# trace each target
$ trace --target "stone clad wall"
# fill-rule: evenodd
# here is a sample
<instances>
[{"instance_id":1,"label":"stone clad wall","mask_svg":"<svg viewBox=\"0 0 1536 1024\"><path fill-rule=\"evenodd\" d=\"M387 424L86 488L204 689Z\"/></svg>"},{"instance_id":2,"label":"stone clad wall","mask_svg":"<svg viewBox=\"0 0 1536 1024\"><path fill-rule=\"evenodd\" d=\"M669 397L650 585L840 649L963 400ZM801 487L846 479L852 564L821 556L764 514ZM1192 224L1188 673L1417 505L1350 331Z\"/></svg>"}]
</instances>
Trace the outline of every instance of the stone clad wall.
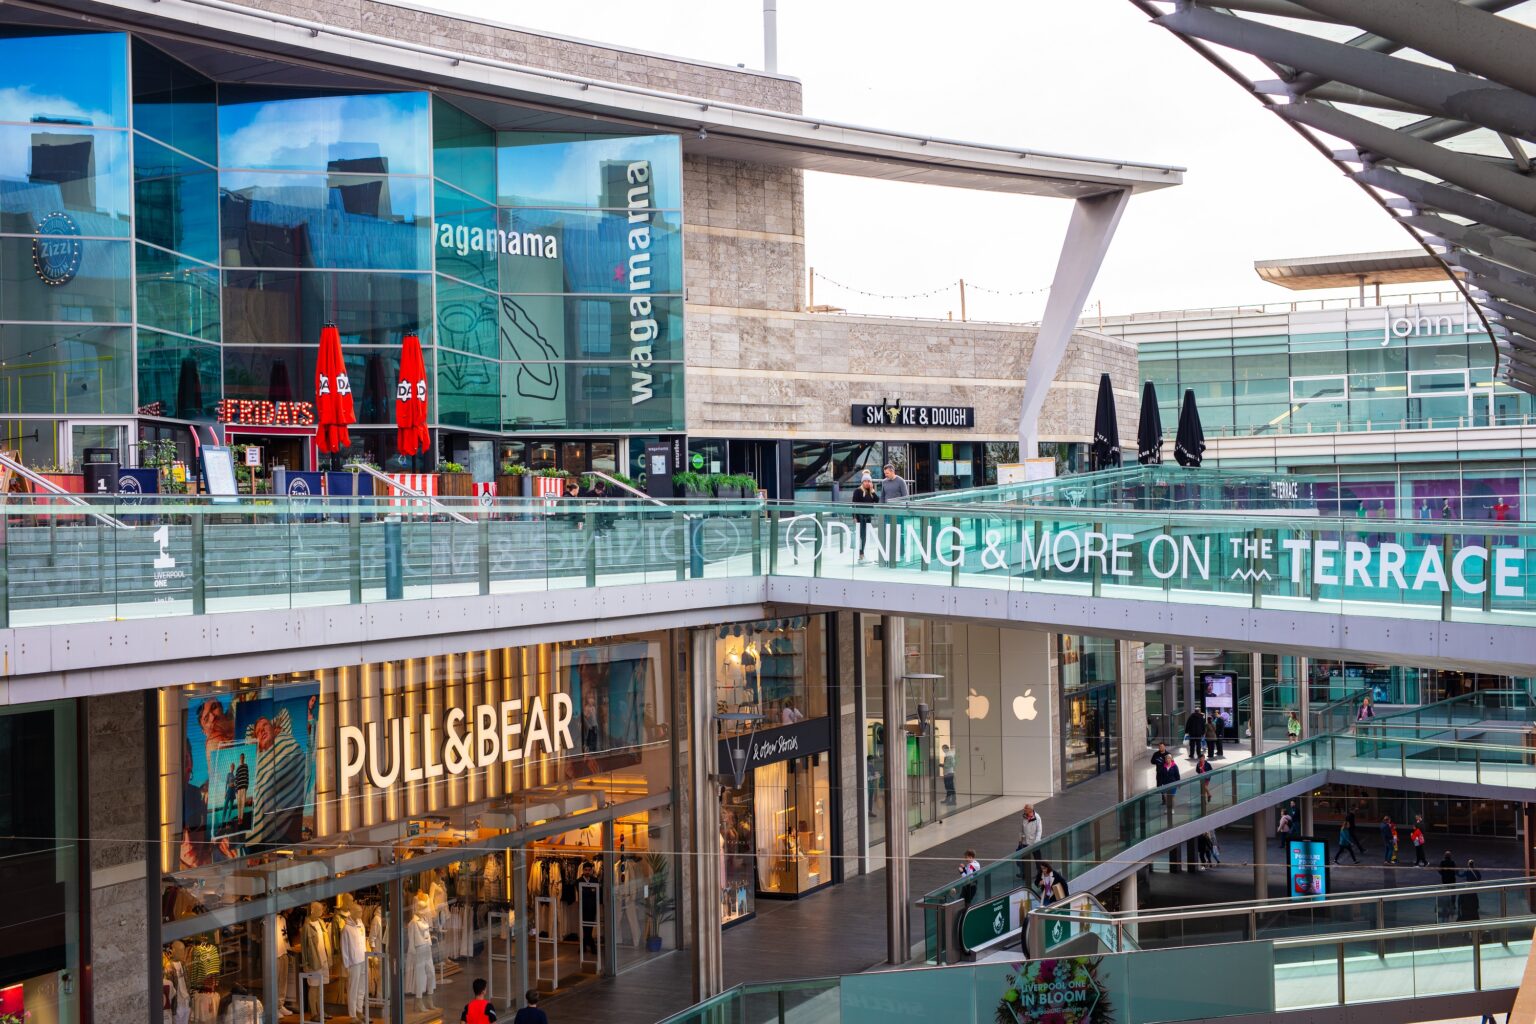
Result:
<instances>
[{"instance_id":1,"label":"stone clad wall","mask_svg":"<svg viewBox=\"0 0 1536 1024\"><path fill-rule=\"evenodd\" d=\"M632 52L416 8L373 0L234 0L244 6L351 30L519 64L671 93L797 114L801 109L800 82L767 74ZM507 17L516 17L516 7L505 7ZM594 35L607 31L603 26L594 26Z\"/></svg>"},{"instance_id":2,"label":"stone clad wall","mask_svg":"<svg viewBox=\"0 0 1536 1024\"><path fill-rule=\"evenodd\" d=\"M148 962L145 835L150 780L145 779L144 728L145 695L139 692L83 699L85 736L90 740L85 783L90 841L88 847L89 864L90 954L94 1019L98 1021L149 1020L149 994L146 990Z\"/></svg>"}]
</instances>

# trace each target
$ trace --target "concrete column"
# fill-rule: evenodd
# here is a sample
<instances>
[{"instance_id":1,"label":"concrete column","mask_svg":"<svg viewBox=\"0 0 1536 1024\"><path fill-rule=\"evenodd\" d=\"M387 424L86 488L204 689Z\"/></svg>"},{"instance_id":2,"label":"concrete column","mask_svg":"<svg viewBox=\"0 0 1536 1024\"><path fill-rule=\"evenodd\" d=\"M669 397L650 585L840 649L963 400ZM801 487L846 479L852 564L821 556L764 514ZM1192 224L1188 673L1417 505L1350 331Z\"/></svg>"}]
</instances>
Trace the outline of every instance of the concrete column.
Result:
<instances>
[{"instance_id":1,"label":"concrete column","mask_svg":"<svg viewBox=\"0 0 1536 1024\"><path fill-rule=\"evenodd\" d=\"M1122 802L1134 795L1139 788L1140 770L1146 763L1146 698L1144 644L1138 641L1117 642L1118 763L1119 798Z\"/></svg>"},{"instance_id":2,"label":"concrete column","mask_svg":"<svg viewBox=\"0 0 1536 1024\"><path fill-rule=\"evenodd\" d=\"M719 888L720 863L719 786L716 774L717 746L713 715L715 704L713 672L714 634L708 630L695 630L690 633L689 666L689 769L692 795L689 822L695 852L694 869L689 877L691 901L689 908L694 997L697 1002L713 997L724 989Z\"/></svg>"},{"instance_id":3,"label":"concrete column","mask_svg":"<svg viewBox=\"0 0 1536 1024\"><path fill-rule=\"evenodd\" d=\"M1314 801L1311 793L1301 797L1300 806L1300 835L1304 837L1314 837Z\"/></svg>"},{"instance_id":4,"label":"concrete column","mask_svg":"<svg viewBox=\"0 0 1536 1024\"><path fill-rule=\"evenodd\" d=\"M905 658L904 617L887 615L881 617L885 725L886 831L886 910L888 943L887 960L894 965L906 964L911 955L910 884L908 871L909 835L907 824L907 793L904 690Z\"/></svg>"},{"instance_id":5,"label":"concrete column","mask_svg":"<svg viewBox=\"0 0 1536 1024\"><path fill-rule=\"evenodd\" d=\"M1298 702L1298 715L1303 727L1303 739L1311 736L1309 670L1308 659L1298 658L1297 698Z\"/></svg>"},{"instance_id":6,"label":"concrete column","mask_svg":"<svg viewBox=\"0 0 1536 1024\"><path fill-rule=\"evenodd\" d=\"M1253 756L1259 756L1263 751L1263 726L1264 714L1262 664L1262 655L1256 652L1251 655L1250 666L1251 693L1250 708L1251 735L1250 740L1250 751Z\"/></svg>"},{"instance_id":7,"label":"concrete column","mask_svg":"<svg viewBox=\"0 0 1536 1024\"><path fill-rule=\"evenodd\" d=\"M1253 862L1255 899L1267 899L1269 894L1267 873L1268 853L1267 843L1270 832L1270 811L1261 811L1254 814L1250 820L1252 829L1254 851Z\"/></svg>"},{"instance_id":8,"label":"concrete column","mask_svg":"<svg viewBox=\"0 0 1536 1024\"><path fill-rule=\"evenodd\" d=\"M1140 873L1139 868L1125 877L1121 883L1121 890L1120 909L1122 913L1134 914L1139 908L1139 877ZM1139 942L1139 938L1136 924L1132 921L1125 924L1125 935L1133 942Z\"/></svg>"},{"instance_id":9,"label":"concrete column","mask_svg":"<svg viewBox=\"0 0 1536 1024\"><path fill-rule=\"evenodd\" d=\"M1184 694L1184 705L1183 713L1186 717L1193 712L1197 705L1194 668L1193 649L1190 645L1182 648L1182 659Z\"/></svg>"},{"instance_id":10,"label":"concrete column","mask_svg":"<svg viewBox=\"0 0 1536 1024\"><path fill-rule=\"evenodd\" d=\"M149 834L158 839L160 781L149 776L146 763L157 695L151 691L92 697L75 702L81 736L75 735L73 715L56 714L55 742L61 750L79 749L82 739L89 753L78 788L90 841L79 845L86 862L89 891L81 894L81 913L89 912L89 948L82 951L82 964L88 975L80 992L90 1000L88 1010L96 1021L159 1019L160 1001L150 999L145 980L154 979L154 992L159 992L159 949L149 949L150 937L159 935L159 862L150 863L146 850L160 856L160 846L144 841ZM73 829L66 817L59 820L62 835Z\"/></svg>"}]
</instances>

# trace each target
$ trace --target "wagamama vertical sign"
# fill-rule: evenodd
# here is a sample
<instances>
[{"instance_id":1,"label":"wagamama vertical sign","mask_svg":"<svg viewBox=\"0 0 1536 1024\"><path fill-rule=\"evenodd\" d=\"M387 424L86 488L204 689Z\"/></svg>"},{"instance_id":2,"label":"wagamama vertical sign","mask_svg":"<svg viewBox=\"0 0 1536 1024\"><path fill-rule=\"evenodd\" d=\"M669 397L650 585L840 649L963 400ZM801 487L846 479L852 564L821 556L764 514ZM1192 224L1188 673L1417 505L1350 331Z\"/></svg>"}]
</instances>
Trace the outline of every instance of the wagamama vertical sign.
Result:
<instances>
[{"instance_id":1,"label":"wagamama vertical sign","mask_svg":"<svg viewBox=\"0 0 1536 1024\"><path fill-rule=\"evenodd\" d=\"M386 790L398 782L408 784L502 764L550 757L574 747L571 730L573 707L569 694L553 694L547 712L542 698L514 699L479 705L472 709L450 708L439 724L431 712L358 726L341 726L338 731L340 755L340 795L349 795L360 776L377 789Z\"/></svg>"},{"instance_id":2,"label":"wagamama vertical sign","mask_svg":"<svg viewBox=\"0 0 1536 1024\"><path fill-rule=\"evenodd\" d=\"M653 309L651 267L651 161L634 161L626 169L628 219L630 226L627 237L627 281L631 295L629 302L632 387L631 404L638 405L653 398L653 375L649 372L653 359L653 344L659 333Z\"/></svg>"}]
</instances>

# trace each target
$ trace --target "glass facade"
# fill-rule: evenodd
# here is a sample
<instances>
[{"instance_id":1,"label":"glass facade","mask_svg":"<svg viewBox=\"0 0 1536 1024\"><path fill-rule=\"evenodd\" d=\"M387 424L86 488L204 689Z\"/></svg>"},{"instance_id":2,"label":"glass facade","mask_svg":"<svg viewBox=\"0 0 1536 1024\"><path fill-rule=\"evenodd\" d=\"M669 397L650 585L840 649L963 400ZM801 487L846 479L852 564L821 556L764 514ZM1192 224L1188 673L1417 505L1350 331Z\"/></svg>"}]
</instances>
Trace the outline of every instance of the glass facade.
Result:
<instances>
[{"instance_id":1,"label":"glass facade","mask_svg":"<svg viewBox=\"0 0 1536 1024\"><path fill-rule=\"evenodd\" d=\"M1176 424L1184 390L1194 391L1206 434L1242 436L1491 426L1527 423L1536 409L1536 399L1493 380L1494 349L1475 314L1462 303L1439 301L1266 316L1143 320L1105 325L1106 333L1138 340L1141 377L1155 382L1164 426Z\"/></svg>"},{"instance_id":2,"label":"glass facade","mask_svg":"<svg viewBox=\"0 0 1536 1024\"><path fill-rule=\"evenodd\" d=\"M677 947L673 801L674 745L671 641L664 633L593 641L482 650L160 690L160 805L163 961L169 998L197 1020L203 1009L249 998L260 1002L259 1019L275 1020L303 1006L309 1016L421 1022L438 1021L467 1002L472 979L487 976L501 1005L524 984L550 992Z\"/></svg>"},{"instance_id":3,"label":"glass facade","mask_svg":"<svg viewBox=\"0 0 1536 1024\"><path fill-rule=\"evenodd\" d=\"M72 450L73 417L136 418L143 437L215 420L221 399L309 401L320 328L334 322L341 331L359 422L350 454L390 462L396 369L403 335L419 335L430 382L429 420L456 452L469 432L501 437L524 431L650 435L683 428L683 334L680 146L676 137L495 131L452 103L428 93L213 82L144 40L117 33L65 33L19 28L0 39L0 93L11 100L0 113L0 346L8 372L0 404L27 462L65 467L83 454Z\"/></svg>"}]
</instances>

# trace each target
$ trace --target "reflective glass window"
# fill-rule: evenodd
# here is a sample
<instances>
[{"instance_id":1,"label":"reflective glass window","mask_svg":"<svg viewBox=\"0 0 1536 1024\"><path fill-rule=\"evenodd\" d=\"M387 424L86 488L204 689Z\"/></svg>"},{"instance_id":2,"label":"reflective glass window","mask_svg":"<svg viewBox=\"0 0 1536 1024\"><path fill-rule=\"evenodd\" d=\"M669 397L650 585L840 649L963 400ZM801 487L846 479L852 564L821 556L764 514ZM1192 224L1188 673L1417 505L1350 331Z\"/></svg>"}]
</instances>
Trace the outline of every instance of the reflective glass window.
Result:
<instances>
[{"instance_id":1,"label":"reflective glass window","mask_svg":"<svg viewBox=\"0 0 1536 1024\"><path fill-rule=\"evenodd\" d=\"M433 104L434 176L484 200L494 202L496 195L496 134L487 126L450 103L435 98Z\"/></svg>"},{"instance_id":2,"label":"reflective glass window","mask_svg":"<svg viewBox=\"0 0 1536 1024\"><path fill-rule=\"evenodd\" d=\"M1448 369L1463 369L1471 364L1469 347L1462 344L1440 345L1411 345L1407 350L1409 371Z\"/></svg>"},{"instance_id":3,"label":"reflective glass window","mask_svg":"<svg viewBox=\"0 0 1536 1024\"><path fill-rule=\"evenodd\" d=\"M85 33L44 33L0 37L0 119L22 123L126 127L128 122L127 37L122 34Z\"/></svg>"},{"instance_id":4,"label":"reflective glass window","mask_svg":"<svg viewBox=\"0 0 1536 1024\"><path fill-rule=\"evenodd\" d=\"M219 340L220 314L218 270L163 250L140 244L136 247L137 317L140 324L198 337L214 342Z\"/></svg>"},{"instance_id":5,"label":"reflective glass window","mask_svg":"<svg viewBox=\"0 0 1536 1024\"><path fill-rule=\"evenodd\" d=\"M136 235L140 240L182 253L207 263L217 263L219 252L217 174L213 169L175 151L140 137L134 145L134 189L137 216Z\"/></svg>"},{"instance_id":6,"label":"reflective glass window","mask_svg":"<svg viewBox=\"0 0 1536 1024\"><path fill-rule=\"evenodd\" d=\"M141 329L137 333L137 366L139 410L142 414L190 420L212 420L221 395L219 347L156 331Z\"/></svg>"},{"instance_id":7,"label":"reflective glass window","mask_svg":"<svg viewBox=\"0 0 1536 1024\"><path fill-rule=\"evenodd\" d=\"M0 125L0 231L20 233L38 232L92 236L125 237L131 232L131 181L128 160L128 135L122 132L39 125Z\"/></svg>"},{"instance_id":8,"label":"reflective glass window","mask_svg":"<svg viewBox=\"0 0 1536 1024\"><path fill-rule=\"evenodd\" d=\"M0 324L0 362L4 362L4 372L0 374L0 413L26 413L125 414L133 412L133 375L131 337L128 328L79 325Z\"/></svg>"},{"instance_id":9,"label":"reflective glass window","mask_svg":"<svg viewBox=\"0 0 1536 1024\"><path fill-rule=\"evenodd\" d=\"M219 165L231 169L304 170L365 174L430 174L430 141L428 96L424 93L334 93L226 85L219 90Z\"/></svg>"},{"instance_id":10,"label":"reflective glass window","mask_svg":"<svg viewBox=\"0 0 1536 1024\"><path fill-rule=\"evenodd\" d=\"M336 322L344 345L368 344L398 347L406 333L417 333L424 345L431 342L431 282L427 274L302 271L228 271L224 273L225 342L235 344L317 344L320 331L325 322Z\"/></svg>"},{"instance_id":11,"label":"reflective glass window","mask_svg":"<svg viewBox=\"0 0 1536 1024\"><path fill-rule=\"evenodd\" d=\"M228 172L221 174L222 263L227 267L426 269L430 268L430 199L426 179L335 174L325 175Z\"/></svg>"},{"instance_id":12,"label":"reflective glass window","mask_svg":"<svg viewBox=\"0 0 1536 1024\"><path fill-rule=\"evenodd\" d=\"M439 343L444 347L489 358L497 358L501 348L497 335L498 307L511 300L502 299L493 293L447 278L439 277L437 284L437 326Z\"/></svg>"},{"instance_id":13,"label":"reflective glass window","mask_svg":"<svg viewBox=\"0 0 1536 1024\"><path fill-rule=\"evenodd\" d=\"M223 349L225 398L263 401L304 401L312 397L316 346L289 347L225 345ZM398 377L399 347L349 347L344 350L344 360L354 399L354 408L359 424L394 424L394 390ZM432 371L435 350L424 346L423 355L429 379ZM354 434L354 444L362 443Z\"/></svg>"},{"instance_id":14,"label":"reflective glass window","mask_svg":"<svg viewBox=\"0 0 1536 1024\"><path fill-rule=\"evenodd\" d=\"M437 405L433 419L439 423L494 432L500 429L500 396L498 390L501 372L500 364L493 360L482 359L446 349L440 349L438 354Z\"/></svg>"},{"instance_id":15,"label":"reflective glass window","mask_svg":"<svg viewBox=\"0 0 1536 1024\"><path fill-rule=\"evenodd\" d=\"M38 238L0 237L0 320L44 322L60 321L128 323L131 319L132 285L130 242L50 237Z\"/></svg>"},{"instance_id":16,"label":"reflective glass window","mask_svg":"<svg viewBox=\"0 0 1536 1024\"><path fill-rule=\"evenodd\" d=\"M1239 435L1245 435L1286 432L1290 429L1290 420L1289 413L1291 406L1287 403L1263 402L1246 400L1236 404L1234 414L1234 432Z\"/></svg>"},{"instance_id":17,"label":"reflective glass window","mask_svg":"<svg viewBox=\"0 0 1536 1024\"><path fill-rule=\"evenodd\" d=\"M1346 378L1341 376L1333 377L1295 379L1291 380L1291 393L1293 401L1308 401L1322 399L1342 398L1347 392Z\"/></svg>"},{"instance_id":18,"label":"reflective glass window","mask_svg":"<svg viewBox=\"0 0 1536 1024\"><path fill-rule=\"evenodd\" d=\"M504 346L503 358L524 359L561 359L628 360L632 349L649 346L651 360L659 362L683 358L683 301L680 297L610 296L508 295L500 299L501 329Z\"/></svg>"},{"instance_id":19,"label":"reflective glass window","mask_svg":"<svg viewBox=\"0 0 1536 1024\"><path fill-rule=\"evenodd\" d=\"M133 44L133 121L135 130L168 144L209 164L217 163L216 95L213 83L149 44L136 39Z\"/></svg>"},{"instance_id":20,"label":"reflective glass window","mask_svg":"<svg viewBox=\"0 0 1536 1024\"><path fill-rule=\"evenodd\" d=\"M681 208L681 166L680 143L676 135L614 136L516 132L501 132L497 156L498 203L510 206L574 206L625 209L635 206L676 210ZM631 203L631 190L643 188L645 193L635 193L636 203Z\"/></svg>"},{"instance_id":21,"label":"reflective glass window","mask_svg":"<svg viewBox=\"0 0 1536 1024\"><path fill-rule=\"evenodd\" d=\"M437 271L484 288L497 288L498 254L508 247L506 239L496 233L497 209L463 192L439 182L435 186L434 260Z\"/></svg>"},{"instance_id":22,"label":"reflective glass window","mask_svg":"<svg viewBox=\"0 0 1536 1024\"><path fill-rule=\"evenodd\" d=\"M626 213L583 210L502 209L496 242L501 248L500 290L507 293L622 293L628 295L682 293L682 219L678 213L656 212L633 224Z\"/></svg>"},{"instance_id":23,"label":"reflective glass window","mask_svg":"<svg viewBox=\"0 0 1536 1024\"><path fill-rule=\"evenodd\" d=\"M656 364L639 371L627 363L503 363L503 416L505 429L680 429L683 419L683 368L681 364Z\"/></svg>"}]
</instances>

